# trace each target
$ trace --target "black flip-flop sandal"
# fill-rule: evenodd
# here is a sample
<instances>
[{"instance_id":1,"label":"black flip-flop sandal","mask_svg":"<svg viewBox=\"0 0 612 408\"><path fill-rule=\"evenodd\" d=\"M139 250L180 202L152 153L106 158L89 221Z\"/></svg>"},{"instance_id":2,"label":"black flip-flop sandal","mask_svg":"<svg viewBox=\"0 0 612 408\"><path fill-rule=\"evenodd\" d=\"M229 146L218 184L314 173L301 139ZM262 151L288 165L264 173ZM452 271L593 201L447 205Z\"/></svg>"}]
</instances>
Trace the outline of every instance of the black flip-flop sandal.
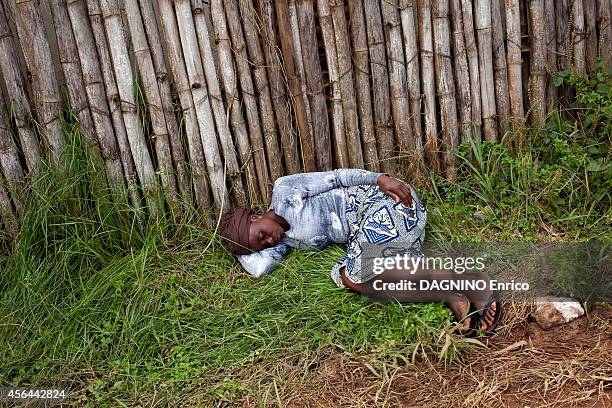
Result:
<instances>
[{"instance_id":1,"label":"black flip-flop sandal","mask_svg":"<svg viewBox=\"0 0 612 408\"><path fill-rule=\"evenodd\" d=\"M493 292L488 298L482 311L479 310L477 314L478 318L476 320L480 321L484 316L486 312L493 303L496 303L495 315L494 316L493 321L486 330L477 329L482 332L487 336L494 334L496 328L501 320L502 314L502 305L496 292Z\"/></svg>"}]
</instances>

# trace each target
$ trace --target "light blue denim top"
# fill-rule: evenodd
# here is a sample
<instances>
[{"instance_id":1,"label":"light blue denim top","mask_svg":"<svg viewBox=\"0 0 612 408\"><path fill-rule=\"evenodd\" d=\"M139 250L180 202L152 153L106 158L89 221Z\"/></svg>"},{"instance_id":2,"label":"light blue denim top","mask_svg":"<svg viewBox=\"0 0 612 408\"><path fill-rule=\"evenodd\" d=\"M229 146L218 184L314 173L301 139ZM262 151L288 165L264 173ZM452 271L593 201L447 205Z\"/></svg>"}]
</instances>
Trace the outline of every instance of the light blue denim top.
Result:
<instances>
[{"instance_id":1,"label":"light blue denim top","mask_svg":"<svg viewBox=\"0 0 612 408\"><path fill-rule=\"evenodd\" d=\"M291 228L277 245L248 255L237 256L240 263L247 272L255 276L260 276L273 270L286 255L290 247L302 249L321 249L332 243L346 243L349 238L349 227L345 213L347 192L345 188L360 185L375 185L379 176L383 174L357 169L338 169L332 171L295 174L278 178L275 182L269 209L286 219Z\"/></svg>"}]
</instances>

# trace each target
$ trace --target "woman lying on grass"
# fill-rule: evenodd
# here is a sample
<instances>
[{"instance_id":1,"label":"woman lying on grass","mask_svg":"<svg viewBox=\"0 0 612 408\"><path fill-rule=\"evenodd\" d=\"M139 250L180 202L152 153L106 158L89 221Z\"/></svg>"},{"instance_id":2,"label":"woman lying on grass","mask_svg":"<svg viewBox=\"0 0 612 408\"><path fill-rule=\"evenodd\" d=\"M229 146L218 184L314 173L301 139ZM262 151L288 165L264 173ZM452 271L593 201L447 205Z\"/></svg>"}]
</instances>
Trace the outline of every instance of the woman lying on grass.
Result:
<instances>
[{"instance_id":1,"label":"woman lying on grass","mask_svg":"<svg viewBox=\"0 0 612 408\"><path fill-rule=\"evenodd\" d=\"M389 243L398 244L409 251L412 256L420 256L425 233L426 210L411 186L386 174L354 169L340 169L332 171L296 174L279 178L275 182L269 211L256 216L250 208L240 208L223 214L220 227L221 235L228 250L235 255L246 271L255 276L260 276L273 270L285 256L290 248L320 250L332 243L347 243L347 252L332 269L331 276L338 287L346 287L360 293L368 292L375 277L390 282L399 281L410 275L404 270L388 270L377 276L374 272L361 267L361 254L364 246L369 244L389 247ZM501 316L501 305L492 292L485 301L478 302L470 291L460 295L447 293L444 298L459 322L458 332L465 336L474 336L479 330L487 334L493 333ZM432 271L418 271L411 278L432 279Z\"/></svg>"}]
</instances>

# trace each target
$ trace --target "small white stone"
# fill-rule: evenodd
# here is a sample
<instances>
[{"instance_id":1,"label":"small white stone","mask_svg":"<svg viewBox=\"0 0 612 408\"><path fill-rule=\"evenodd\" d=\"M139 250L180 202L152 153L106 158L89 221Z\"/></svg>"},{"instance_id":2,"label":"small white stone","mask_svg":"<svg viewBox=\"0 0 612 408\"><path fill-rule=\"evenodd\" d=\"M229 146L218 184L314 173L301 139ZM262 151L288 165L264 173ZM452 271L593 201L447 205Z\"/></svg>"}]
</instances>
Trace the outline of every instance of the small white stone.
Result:
<instances>
[{"instance_id":1,"label":"small white stone","mask_svg":"<svg viewBox=\"0 0 612 408\"><path fill-rule=\"evenodd\" d=\"M545 330L571 321L578 317L582 316L585 312L581 304L577 300L569 298L549 297L540 297L535 300L535 310L533 314L537 323Z\"/></svg>"}]
</instances>

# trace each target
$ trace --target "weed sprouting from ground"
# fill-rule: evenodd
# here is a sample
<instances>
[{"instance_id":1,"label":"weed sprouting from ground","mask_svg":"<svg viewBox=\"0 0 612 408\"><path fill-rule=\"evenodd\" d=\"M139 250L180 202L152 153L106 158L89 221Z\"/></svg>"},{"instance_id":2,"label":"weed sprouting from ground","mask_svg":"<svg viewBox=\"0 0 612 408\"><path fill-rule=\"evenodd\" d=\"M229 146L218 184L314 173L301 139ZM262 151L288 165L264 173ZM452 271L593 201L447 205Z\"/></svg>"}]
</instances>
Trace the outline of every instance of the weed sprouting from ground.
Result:
<instances>
[{"instance_id":1,"label":"weed sprouting from ground","mask_svg":"<svg viewBox=\"0 0 612 408\"><path fill-rule=\"evenodd\" d=\"M520 152L514 152L507 144L487 142L478 145L465 143L460 146L460 183L451 184L436 176L431 176L430 187L423 192L430 201L430 218L436 238L470 240L537 239L543 235L575 240L596 239L610 239L612 172L609 150L612 140L612 79L609 71L600 66L595 79L578 76L569 71L562 72L556 81L557 87L565 82L576 88L578 98L570 110L550 112L545 128L527 130L526 147ZM475 222L470 218L473 211L486 209L484 222ZM457 228L459 222L464 226Z\"/></svg>"}]
</instances>

